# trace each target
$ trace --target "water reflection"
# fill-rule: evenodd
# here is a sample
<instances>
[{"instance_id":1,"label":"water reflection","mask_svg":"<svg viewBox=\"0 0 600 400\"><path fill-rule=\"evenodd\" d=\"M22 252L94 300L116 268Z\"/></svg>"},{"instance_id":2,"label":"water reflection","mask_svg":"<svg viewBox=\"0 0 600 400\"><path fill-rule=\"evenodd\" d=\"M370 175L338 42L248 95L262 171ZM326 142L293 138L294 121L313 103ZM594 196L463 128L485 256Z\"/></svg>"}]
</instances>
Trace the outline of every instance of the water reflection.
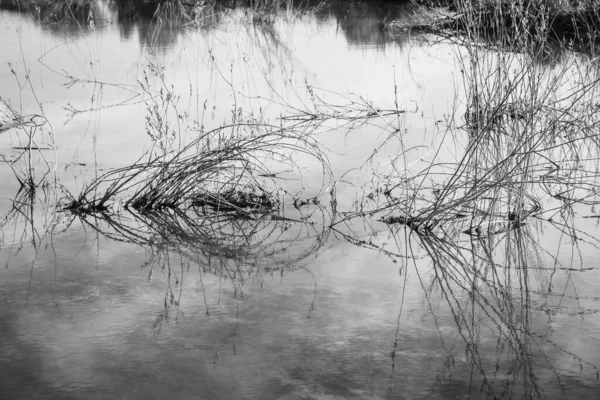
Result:
<instances>
[{"instance_id":1,"label":"water reflection","mask_svg":"<svg viewBox=\"0 0 600 400\"><path fill-rule=\"evenodd\" d=\"M67 2L63 1L43 2L1 2L0 9L27 14L45 30L53 34L84 35L99 29L111 29L116 24L123 40L128 40L136 34L142 46L166 47L177 42L178 37L185 33L186 29L181 29L182 26L189 29L213 29L230 20L246 20L253 21L254 29L272 29L272 22L257 21L252 15L261 11L254 6L241 5L233 6L220 1L210 2L183 3L176 1L166 1L96 0L92 2ZM319 21L328 23L333 18L350 45L359 45L382 46L392 41L388 32L384 29L386 24L394 20L410 18L414 11L409 1L383 2L350 2L336 1L325 4L319 1L312 2L297 2L288 6L288 17L308 15ZM394 40L398 42L398 34Z\"/></svg>"},{"instance_id":2,"label":"water reflection","mask_svg":"<svg viewBox=\"0 0 600 400\"><path fill-rule=\"evenodd\" d=\"M214 4L200 5L191 5L168 1L154 2L123 0L119 1L98 0L91 2L69 2L63 1L41 2L4 2L0 5L0 9L28 14L46 31L56 35L82 35L89 34L98 29L110 29L116 24L123 40L128 40L135 32L143 46L148 45L166 46L175 42L182 33L182 26L188 26L192 28L204 28L217 25L222 18L228 14L229 9Z\"/></svg>"},{"instance_id":3,"label":"water reflection","mask_svg":"<svg viewBox=\"0 0 600 400\"><path fill-rule=\"evenodd\" d=\"M443 399L469 395L473 398L555 398L557 393L594 393L597 386L597 355L583 353L579 343L559 334L574 317L588 320L598 311L597 304L581 285L597 273L566 262L560 255L551 260L544 259L550 244L538 242L542 226L527 225L492 237L468 237L457 231L445 235L420 235L402 228L392 230L390 236L373 240L395 240L400 270L388 269L375 252L356 252L340 246L327 250L328 235L314 225L269 219L250 221L215 215L211 217L166 213L81 217L81 223L111 240L107 242L91 234L84 242L69 234L75 248L69 249L57 235L54 256L41 249L30 287L28 319L22 321L11 311L2 315L4 341L3 358L18 352L29 373L18 369L6 373L5 393L11 393L28 378L39 385L21 393L23 399L51 393L95 396L94 391L110 383L109 393L134 393L120 383L123 376L138 383L145 382L139 368L159 379L153 389L162 395L171 389L180 394L209 389L217 396L260 396L270 398L302 392L313 398L321 392L356 399L377 395L400 399L408 391L421 394L419 398ZM110 258L99 257L99 270L65 263L53 268L52 259L61 260L77 248L76 260L94 265L95 241ZM116 244L131 241L148 249L143 258L124 253L135 248ZM183 377L193 373L208 377L200 387L184 383ZM19 310L23 304L13 293L9 304ZM50 287L42 282L58 274ZM76 322L85 316L87 329ZM98 376L96 369L114 368ZM41 323L48 327L45 332L38 332ZM67 344L83 340L82 347ZM563 237L555 245L569 243ZM52 366L52 373L40 365Z\"/></svg>"},{"instance_id":4,"label":"water reflection","mask_svg":"<svg viewBox=\"0 0 600 400\"><path fill-rule=\"evenodd\" d=\"M431 264L433 274L429 277L416 270L432 317L436 323L446 355L445 367L440 374L439 384L453 386L451 382L458 370L471 376L468 386L494 398L554 398L557 391L569 397L574 385L570 380L576 377L586 385L596 385L598 377L597 355L577 353L580 344L557 339L554 327L561 326L566 315L589 315L598 312L597 304L591 309L583 309L573 297L590 272L580 265L567 263L560 257L548 253L549 245L540 243L538 227L527 225L500 235L487 238L479 237L465 240L455 234L439 235L412 234L409 243L402 242L402 228L397 232L399 243L404 243L402 250L413 259L426 255ZM455 323L455 329L451 334L445 330L450 319ZM576 367L564 363L564 357L571 358ZM464 344L464 354L456 348L458 341ZM410 271L411 262L407 261L404 266ZM397 349L395 344L393 358Z\"/></svg>"},{"instance_id":5,"label":"water reflection","mask_svg":"<svg viewBox=\"0 0 600 400\"><path fill-rule=\"evenodd\" d=\"M396 19L405 9L398 6L394 7L389 4L378 2L371 2L367 3L359 2L348 2L346 3L339 3L331 9L331 14L336 18L338 27L344 34L349 44L354 45L371 45L380 46L390 41L387 32L384 30L386 19Z\"/></svg>"},{"instance_id":6,"label":"water reflection","mask_svg":"<svg viewBox=\"0 0 600 400\"><path fill-rule=\"evenodd\" d=\"M304 107L292 106L280 97L269 103L281 117L269 125L255 121L263 112L234 106L223 131L239 131L242 139L271 125L289 136L292 125L305 137L323 138L329 161L339 161L336 179L323 183L324 169L293 151L285 160L295 167L269 170L284 163L251 163L237 155L231 159L261 171L243 184L258 185L273 177L290 193L328 194L289 198L276 211L256 200L261 196L224 190L218 179L235 180L240 169L227 176L219 157L210 180L194 172L208 156L170 158L179 138L171 129L178 124L191 140L206 131L201 116L211 108L186 106L187 98L178 93L206 90L195 77L171 85L168 79L186 70L169 66L141 84L148 108L119 115L103 110L105 119L115 118L115 136L132 135L134 120L149 120L136 145L126 145L123 138L95 148L105 137L68 137L93 142L94 153L85 162L105 155L105 164L87 173L62 174L55 189L63 195L85 192L100 206L56 210L58 195L43 185L15 186L1 225L7 239L0 255L5 263L0 290L8 305L0 310L0 392L14 398L167 398L171 397L252 398L589 398L597 393L599 356L589 349L599 344L595 219L576 218L577 212L593 218L597 189L594 90L566 93L520 76L494 75L494 71L513 71L518 57L501 64L483 56L463 61L465 92L457 91L446 126L438 125L424 108L434 104L441 92L432 87L423 100L380 107L362 95L326 94L307 85L295 93ZM221 187L213 196L196 197L188 209L177 191L168 207L118 207L132 197L112 198L108 208L103 188L124 184L142 199L152 197L153 181L172 191L174 180L160 179L180 167L192 173L185 186L195 193ZM388 17L377 4L340 3L335 23L350 45L386 43L379 23ZM297 50L274 24L236 26L262 53L270 78L276 66L286 79ZM155 176L146 158L133 167L120 158L125 153L160 155ZM170 46L185 32L163 27L152 42ZM562 74L566 81L594 82L593 74L575 62L579 75ZM230 81L227 75L224 93L238 95L249 79ZM562 80L544 70L519 68L554 85ZM144 18L159 20L141 12L122 25L138 32ZM160 71L171 52L168 48L149 70ZM429 137L414 127L432 122L436 129ZM307 22L331 23L331 15L321 14ZM209 149L224 141L224 135L205 140ZM55 169L40 156L37 172ZM270 79L268 90L278 94L279 82ZM261 99L248 95L246 100L258 109ZM15 161L28 159L22 149L15 153ZM232 51L236 63L247 53ZM272 156L274 147L260 147ZM561 101L568 111L558 111Z\"/></svg>"}]
</instances>

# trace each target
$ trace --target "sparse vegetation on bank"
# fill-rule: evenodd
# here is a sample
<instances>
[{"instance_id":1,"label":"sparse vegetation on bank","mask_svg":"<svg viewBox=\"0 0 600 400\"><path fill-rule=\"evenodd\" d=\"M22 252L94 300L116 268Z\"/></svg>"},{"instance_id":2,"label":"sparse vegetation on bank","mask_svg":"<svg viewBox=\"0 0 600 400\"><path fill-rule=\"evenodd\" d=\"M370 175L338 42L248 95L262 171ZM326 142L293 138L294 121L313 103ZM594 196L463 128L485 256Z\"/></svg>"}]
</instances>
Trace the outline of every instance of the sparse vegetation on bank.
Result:
<instances>
[{"instance_id":1,"label":"sparse vegetation on bank","mask_svg":"<svg viewBox=\"0 0 600 400\"><path fill-rule=\"evenodd\" d=\"M392 21L387 27L390 32L401 31L408 29L470 41L474 41L489 46L520 51L544 48L547 53L561 49L568 49L595 54L600 34L600 8L596 2L560 0L553 1L516 0L490 1L457 0L445 2L415 1L419 6L415 12L415 18L411 21Z\"/></svg>"},{"instance_id":2,"label":"sparse vegetation on bank","mask_svg":"<svg viewBox=\"0 0 600 400\"><path fill-rule=\"evenodd\" d=\"M148 0L141 1L133 0L117 0L113 1L97 0L61 0L57 1L39 0L0 0L0 8L13 11L27 13L43 25L58 28L71 25L79 29L83 28L92 30L113 23L109 19L108 12L117 13L119 21L152 21L157 25L154 29L194 27L208 27L216 25L228 11L234 9L244 10L250 21L257 23L270 23L280 16L300 15L317 11L323 8L324 3L318 3L311 5L304 2L295 2L291 0Z\"/></svg>"}]
</instances>

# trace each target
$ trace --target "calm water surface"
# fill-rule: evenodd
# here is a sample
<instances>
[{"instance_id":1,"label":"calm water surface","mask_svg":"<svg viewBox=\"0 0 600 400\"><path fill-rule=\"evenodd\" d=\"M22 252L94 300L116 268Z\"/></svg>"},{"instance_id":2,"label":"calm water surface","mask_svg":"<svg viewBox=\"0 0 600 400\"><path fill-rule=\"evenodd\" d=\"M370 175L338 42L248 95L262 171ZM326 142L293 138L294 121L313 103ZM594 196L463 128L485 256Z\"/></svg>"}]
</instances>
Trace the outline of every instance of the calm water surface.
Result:
<instances>
[{"instance_id":1,"label":"calm water surface","mask_svg":"<svg viewBox=\"0 0 600 400\"><path fill-rule=\"evenodd\" d=\"M80 189L99 172L135 162L151 145L144 119L153 94L140 88L146 72L157 89L161 81L151 73L153 64L164 70L164 79L178 95L178 110L202 122L208 130L232 119L232 111L275 119L308 101L306 86L321 89L318 95L331 104L367 99L380 107L410 111L402 115L403 141L388 139L388 128L396 117L348 129L333 125L320 139L336 177L338 208L351 208L375 172L389 171L391 158L406 148L407 170L428 162L435 148L443 148L437 160L456 161L465 145L464 137L445 138L438 130L452 111L465 112L459 58L462 50L451 44L405 35L394 40L381 28L383 19L406 18L406 9L375 4L345 3L327 13L278 19L272 24L252 24L243 11L229 11L213 18L209 27L181 29L157 26L147 18L126 19L110 3L98 2L94 23L54 23L49 10L38 13L0 10L0 96L22 115L44 114L51 126L36 131L36 146L55 148L44 154L55 163L60 189L35 193L32 209L19 209L19 185L8 163L0 164L1 210L5 218L0 276L0 397L10 399L168 399L343 399L478 399L495 398L594 399L600 397L600 327L598 287L597 219L577 219L577 227L584 240L577 244L564 230L542 219L530 221L521 231L487 242L459 234L456 247L410 236L404 229L390 228L374 219L328 229L331 213L314 206L307 225L238 226L249 238L251 251L228 254L222 247L202 243L178 249L128 243L101 221L82 221L57 211L55 200ZM290 176L285 188L312 196L331 184L311 158L297 155L304 176ZM27 137L13 129L0 135L0 152L8 162L18 160ZM369 246L370 242L399 256L392 256ZM439 259L427 254L426 249L438 249ZM491 251L495 264L483 261ZM53 235L39 234L53 226Z\"/></svg>"}]
</instances>

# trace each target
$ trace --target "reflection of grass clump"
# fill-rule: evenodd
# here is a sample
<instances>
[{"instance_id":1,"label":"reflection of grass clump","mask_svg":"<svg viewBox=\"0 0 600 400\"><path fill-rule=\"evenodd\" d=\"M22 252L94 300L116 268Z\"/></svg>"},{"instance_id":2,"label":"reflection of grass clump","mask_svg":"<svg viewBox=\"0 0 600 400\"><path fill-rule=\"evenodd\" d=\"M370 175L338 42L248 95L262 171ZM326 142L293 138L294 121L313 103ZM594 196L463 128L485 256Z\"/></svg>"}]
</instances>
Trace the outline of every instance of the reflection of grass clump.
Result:
<instances>
[{"instance_id":1,"label":"reflection of grass clump","mask_svg":"<svg viewBox=\"0 0 600 400\"><path fill-rule=\"evenodd\" d=\"M0 2L0 8L13 11L29 13L43 25L54 26L66 26L71 24L78 29L85 25L91 29L107 24L105 19L109 18L108 11L117 15L119 22L148 21L153 21L158 23L157 29L188 26L192 25L204 27L216 24L230 9L241 9L247 12L254 23L271 22L280 15L295 15L321 9L324 3L318 3L313 6L309 6L303 2L296 3L291 0L146 0L116 0L106 3L95 0L21 0Z\"/></svg>"}]
</instances>

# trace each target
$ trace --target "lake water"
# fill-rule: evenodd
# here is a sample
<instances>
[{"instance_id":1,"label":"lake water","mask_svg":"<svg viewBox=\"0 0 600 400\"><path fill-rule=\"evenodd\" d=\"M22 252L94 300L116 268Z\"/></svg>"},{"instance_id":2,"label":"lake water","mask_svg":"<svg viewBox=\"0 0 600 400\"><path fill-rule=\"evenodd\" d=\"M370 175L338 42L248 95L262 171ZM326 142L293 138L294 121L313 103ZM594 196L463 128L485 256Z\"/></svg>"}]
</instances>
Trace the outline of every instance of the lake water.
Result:
<instances>
[{"instance_id":1,"label":"lake water","mask_svg":"<svg viewBox=\"0 0 600 400\"><path fill-rule=\"evenodd\" d=\"M0 97L18 113L47 123L8 130L0 134L2 239L0 281L0 397L10 399L198 399L521 399L594 399L600 396L599 240L594 185L559 177L544 186L550 193L583 192L585 200L561 209L560 196L530 194L535 210L520 227L512 217L497 223L510 228L494 235L469 235L462 216L440 222L443 234L412 233L406 225L380 222L406 204L377 211L372 191L392 182L403 192L407 178L434 161L436 168L416 186L439 185L452 181L453 166L471 149L472 138L463 125L470 92L463 81L469 57L462 45L405 31L393 35L383 28L386 21L411 19L412 8L395 4L344 2L316 13L278 15L271 21L256 21L246 9L202 9L203 25L172 26L142 9L128 11L111 2L97 0L93 9L82 8L69 18L61 9L0 6ZM188 221L186 214L134 215L116 205L111 216L73 215L61 207L101 173L133 164L158 143L149 137L147 116L162 114L177 132L169 143L178 147L193 140L198 131L255 119L281 125L281 118L303 116L310 107L334 116L312 131L331 171L309 154L295 153L291 170L278 171L284 219ZM595 159L580 148L556 149L557 164L576 154L583 171L594 171ZM18 178L30 172L41 185L34 192L20 191ZM377 118L365 119L357 115L364 110L377 110ZM556 74L557 65L539 66L543 74ZM268 158L264 167L277 169L282 164ZM293 207L293 195L308 205ZM414 204L434 204L419 195ZM456 193L469 199L469 190Z\"/></svg>"}]
</instances>

